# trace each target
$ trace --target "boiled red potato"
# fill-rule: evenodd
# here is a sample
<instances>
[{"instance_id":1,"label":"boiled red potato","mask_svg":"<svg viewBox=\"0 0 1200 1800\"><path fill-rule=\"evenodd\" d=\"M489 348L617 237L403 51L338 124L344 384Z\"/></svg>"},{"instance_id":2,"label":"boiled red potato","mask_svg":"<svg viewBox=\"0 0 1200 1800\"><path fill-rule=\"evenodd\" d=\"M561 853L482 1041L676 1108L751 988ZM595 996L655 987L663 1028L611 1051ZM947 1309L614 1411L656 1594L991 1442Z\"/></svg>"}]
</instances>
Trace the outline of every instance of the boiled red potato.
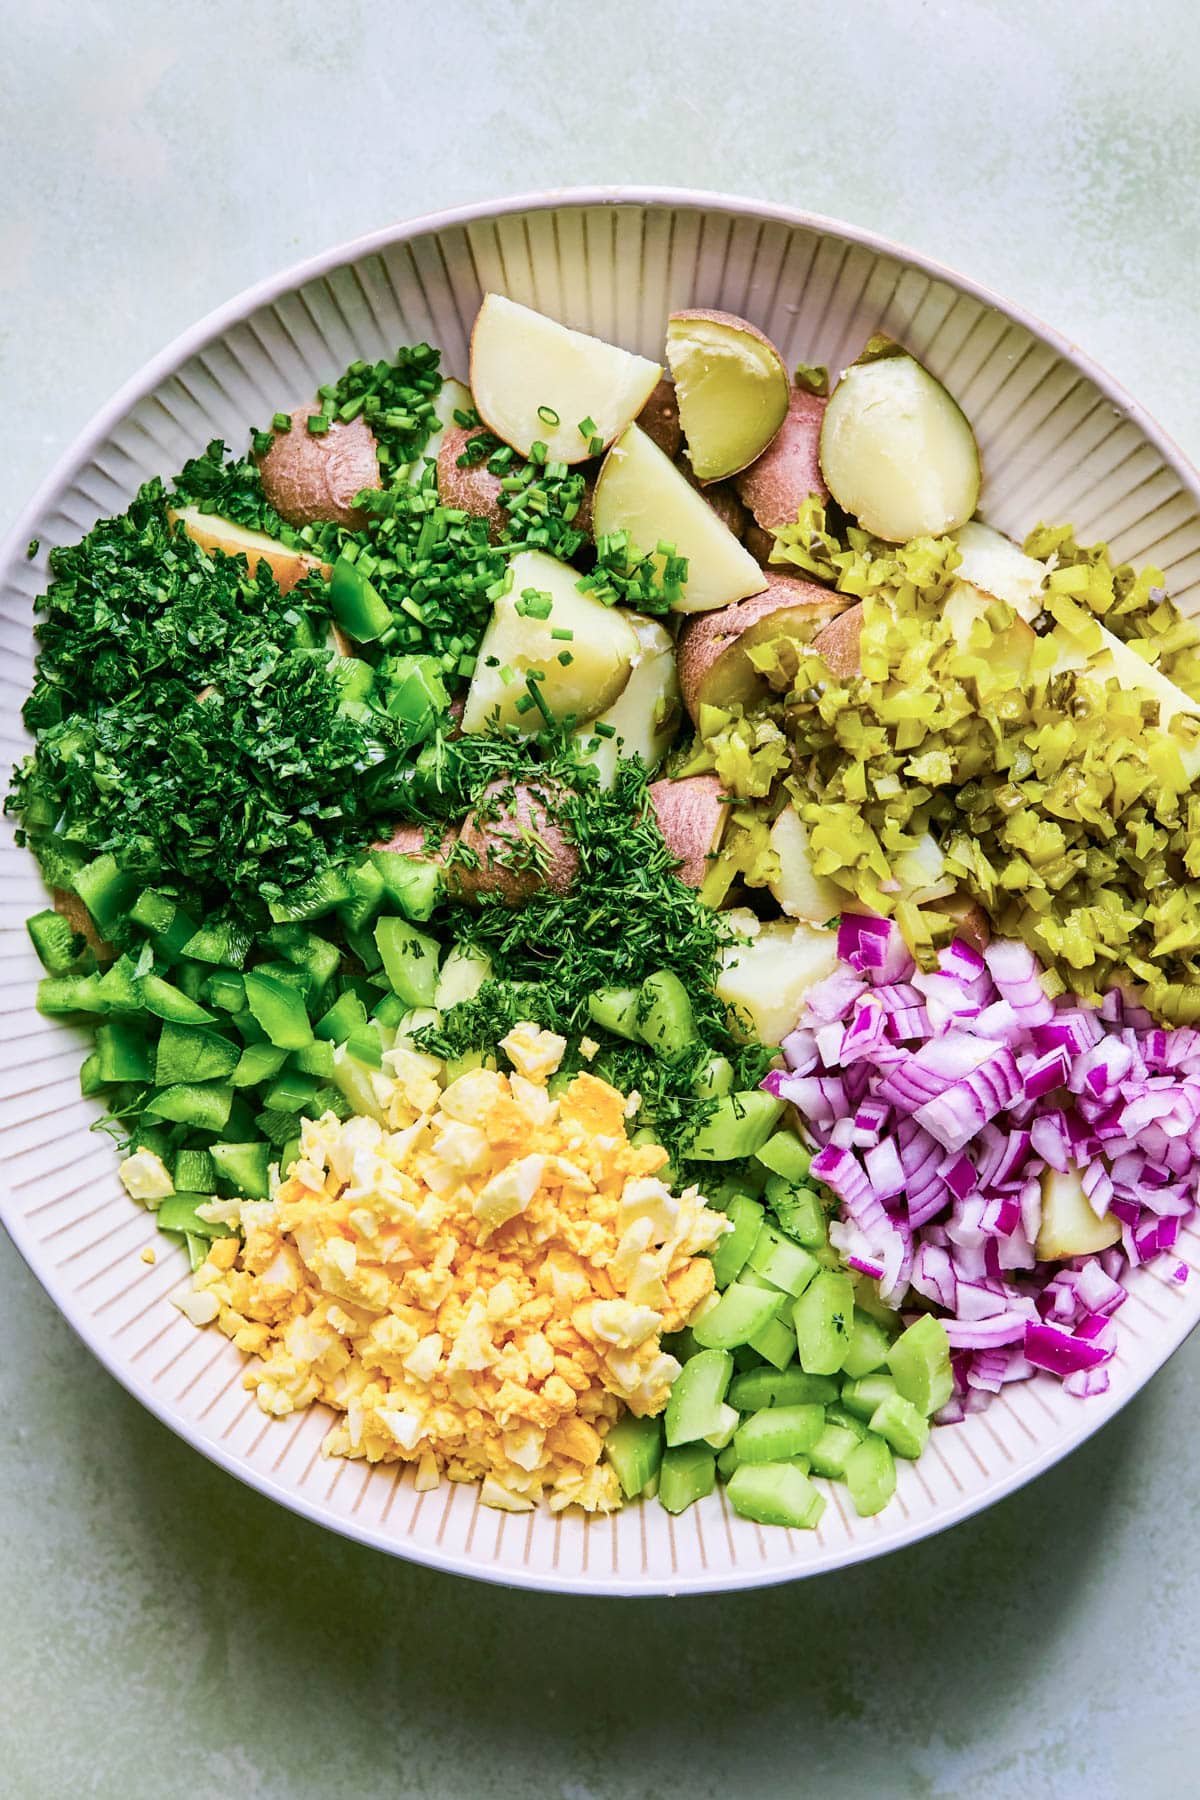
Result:
<instances>
[{"instance_id":1,"label":"boiled red potato","mask_svg":"<svg viewBox=\"0 0 1200 1800\"><path fill-rule=\"evenodd\" d=\"M651 784L647 792L662 837L679 862L676 874L685 885L699 889L719 848L728 816L726 798L716 776L705 774L675 780L663 779Z\"/></svg>"},{"instance_id":2,"label":"boiled red potato","mask_svg":"<svg viewBox=\"0 0 1200 1800\"><path fill-rule=\"evenodd\" d=\"M451 884L456 894L470 901L493 893L508 904L521 904L542 890L561 896L571 889L579 873L579 854L554 813L554 793L548 788L499 780L487 787L478 808L463 822L457 844L469 854L469 862L456 857L451 866Z\"/></svg>"},{"instance_id":3,"label":"boiled red potato","mask_svg":"<svg viewBox=\"0 0 1200 1800\"><path fill-rule=\"evenodd\" d=\"M838 968L837 931L816 929L803 921L778 920L765 924L747 909L735 909L721 916L750 942L727 945L721 952L722 968L714 988L731 1012L733 1026L742 1037L775 1046L796 1027L808 990Z\"/></svg>"},{"instance_id":4,"label":"boiled red potato","mask_svg":"<svg viewBox=\"0 0 1200 1800\"><path fill-rule=\"evenodd\" d=\"M827 399L797 386L791 390L787 415L768 449L736 478L737 493L752 516L755 524L745 535L746 544L764 565L774 549L774 532L795 522L800 507L814 493L823 503L829 495L820 467L819 440Z\"/></svg>"},{"instance_id":5,"label":"boiled red potato","mask_svg":"<svg viewBox=\"0 0 1200 1800\"><path fill-rule=\"evenodd\" d=\"M273 443L258 461L264 496L280 517L295 526L331 521L353 529L361 525L363 514L352 505L356 496L363 490L377 490L381 487L376 438L361 415L349 422L333 421L324 432L314 433L308 429L308 418L319 416L310 406L293 409L288 430L274 432Z\"/></svg>"},{"instance_id":6,"label":"boiled red potato","mask_svg":"<svg viewBox=\"0 0 1200 1800\"><path fill-rule=\"evenodd\" d=\"M1027 555L1013 542L982 522L971 520L954 535L961 561L955 572L958 578L980 591L1011 605L1028 623L1033 623L1043 610L1045 585L1049 571L1045 564Z\"/></svg>"},{"instance_id":7,"label":"boiled red potato","mask_svg":"<svg viewBox=\"0 0 1200 1800\"><path fill-rule=\"evenodd\" d=\"M450 827L445 828L436 842L425 826L418 824L405 824L397 827L387 839L377 841L371 848L394 852L417 860L434 862L444 865L456 840L456 832Z\"/></svg>"},{"instance_id":8,"label":"boiled red potato","mask_svg":"<svg viewBox=\"0 0 1200 1800\"><path fill-rule=\"evenodd\" d=\"M478 652L463 718L463 732L476 735L501 724L531 736L546 726L542 707L555 719L593 720L615 701L627 683L639 649L638 638L626 614L579 590L577 570L540 551L521 551L510 560L510 588L497 599ZM554 638L555 630L571 632L570 639ZM542 705L531 701L531 682ZM541 616L547 598L550 608Z\"/></svg>"},{"instance_id":9,"label":"boiled red potato","mask_svg":"<svg viewBox=\"0 0 1200 1800\"><path fill-rule=\"evenodd\" d=\"M762 454L779 429L788 411L789 379L781 355L767 337L748 321L727 313L701 308L672 313L667 326L666 355L675 383L680 419L692 469L702 482L721 480L736 474Z\"/></svg>"},{"instance_id":10,"label":"boiled red potato","mask_svg":"<svg viewBox=\"0 0 1200 1800\"><path fill-rule=\"evenodd\" d=\"M1114 681L1124 690L1141 692L1158 706L1157 724L1160 730L1167 731L1175 717L1200 718L1200 702L1189 696L1154 665L1146 661L1133 647L1096 622L1097 642L1089 648L1069 634L1062 625L1056 625L1050 636L1060 650L1053 672L1067 673L1102 682ZM1180 737L1177 747L1188 781L1200 779L1200 743L1188 744Z\"/></svg>"},{"instance_id":11,"label":"boiled red potato","mask_svg":"<svg viewBox=\"0 0 1200 1800\"><path fill-rule=\"evenodd\" d=\"M269 566L280 593L286 596L306 575L316 572L327 580L332 574L331 565L308 553L289 549L277 540L192 506L168 509L168 520L172 525L181 527L192 540L208 553L218 551L230 557L244 556L251 575L263 561Z\"/></svg>"},{"instance_id":12,"label":"boiled red potato","mask_svg":"<svg viewBox=\"0 0 1200 1800\"><path fill-rule=\"evenodd\" d=\"M425 459L437 459L444 433L456 424L455 413L468 414L474 410L472 398L465 384L453 377L445 377L434 403L435 424L417 462L411 466L417 474L422 470Z\"/></svg>"},{"instance_id":13,"label":"boiled red potato","mask_svg":"<svg viewBox=\"0 0 1200 1800\"><path fill-rule=\"evenodd\" d=\"M701 495L712 510L734 537L741 539L748 524L748 516L732 483L727 481L715 482L708 484L701 483L691 467L685 454L675 458L675 466Z\"/></svg>"},{"instance_id":14,"label":"boiled red potato","mask_svg":"<svg viewBox=\"0 0 1200 1800\"><path fill-rule=\"evenodd\" d=\"M1041 1179L1041 1218L1035 1245L1035 1255L1038 1261L1057 1261L1095 1254L1117 1243L1121 1235L1121 1222L1111 1214L1098 1218L1083 1188L1079 1171L1073 1167L1063 1172L1047 1167Z\"/></svg>"},{"instance_id":15,"label":"boiled red potato","mask_svg":"<svg viewBox=\"0 0 1200 1800\"><path fill-rule=\"evenodd\" d=\"M663 377L658 382L635 420L638 426L670 460L675 461L682 450L683 438L674 383Z\"/></svg>"},{"instance_id":16,"label":"boiled red potato","mask_svg":"<svg viewBox=\"0 0 1200 1800\"><path fill-rule=\"evenodd\" d=\"M952 924L954 937L960 939L981 953L991 941L991 922L983 909L966 895L957 894L947 898L940 898L931 902L929 910L949 919Z\"/></svg>"},{"instance_id":17,"label":"boiled red potato","mask_svg":"<svg viewBox=\"0 0 1200 1800\"><path fill-rule=\"evenodd\" d=\"M511 516L502 503L503 479L488 468L486 460L465 465L459 461L471 439L481 434L479 427L464 428L452 423L441 433L437 459L437 491L441 503L487 521L491 542L498 542ZM592 499L596 478L589 472L583 472L584 487L578 510L571 525L589 538L592 530Z\"/></svg>"},{"instance_id":18,"label":"boiled red potato","mask_svg":"<svg viewBox=\"0 0 1200 1800\"><path fill-rule=\"evenodd\" d=\"M772 827L769 842L779 861L780 874L767 885L783 913L790 918L802 920L816 926L823 926L846 906L848 896L830 878L817 874L813 866L807 828L794 806L788 804L778 816Z\"/></svg>"},{"instance_id":19,"label":"boiled red potato","mask_svg":"<svg viewBox=\"0 0 1200 1800\"><path fill-rule=\"evenodd\" d=\"M659 766L676 734L681 717L680 694L673 638L658 620L632 613L625 615L637 638L639 647L628 682L616 701L598 719L579 727L574 735L582 752L597 769L602 786L612 787L620 760L637 756L651 772ZM597 735L596 726L611 726L613 735Z\"/></svg>"},{"instance_id":20,"label":"boiled red potato","mask_svg":"<svg viewBox=\"0 0 1200 1800\"><path fill-rule=\"evenodd\" d=\"M549 460L575 464L595 456L594 439L602 449L615 440L649 400L663 372L660 365L564 325L500 295L486 294L473 327L470 354L470 386L477 412L487 428L526 457L535 441L545 443ZM579 425L589 421L592 428L582 433Z\"/></svg>"},{"instance_id":21,"label":"boiled red potato","mask_svg":"<svg viewBox=\"0 0 1200 1800\"><path fill-rule=\"evenodd\" d=\"M889 543L956 532L972 518L978 501L981 476L979 452L971 427L950 394L917 360L886 339L872 339L858 361L845 370L826 407L820 435L820 467L831 495L863 528Z\"/></svg>"},{"instance_id":22,"label":"boiled red potato","mask_svg":"<svg viewBox=\"0 0 1200 1800\"><path fill-rule=\"evenodd\" d=\"M684 592L672 609L684 613L712 610L765 589L768 581L759 567L700 494L641 429L631 424L609 451L600 470L592 509L596 539L624 531L640 553L654 555L660 543L672 545L677 554L688 559L688 571Z\"/></svg>"},{"instance_id":23,"label":"boiled red potato","mask_svg":"<svg viewBox=\"0 0 1200 1800\"><path fill-rule=\"evenodd\" d=\"M856 603L822 628L813 639L812 650L821 657L834 676L842 680L855 679L861 672L860 639L864 616L862 603Z\"/></svg>"},{"instance_id":24,"label":"boiled red potato","mask_svg":"<svg viewBox=\"0 0 1200 1800\"><path fill-rule=\"evenodd\" d=\"M846 597L797 577L770 573L765 591L726 608L703 614L685 623L678 644L679 678L685 704L693 722L698 722L702 705L725 708L737 703L748 704L769 685L750 660L750 650L772 640L785 640L795 648L790 653L793 674L803 647L814 646L819 633L847 609Z\"/></svg>"}]
</instances>

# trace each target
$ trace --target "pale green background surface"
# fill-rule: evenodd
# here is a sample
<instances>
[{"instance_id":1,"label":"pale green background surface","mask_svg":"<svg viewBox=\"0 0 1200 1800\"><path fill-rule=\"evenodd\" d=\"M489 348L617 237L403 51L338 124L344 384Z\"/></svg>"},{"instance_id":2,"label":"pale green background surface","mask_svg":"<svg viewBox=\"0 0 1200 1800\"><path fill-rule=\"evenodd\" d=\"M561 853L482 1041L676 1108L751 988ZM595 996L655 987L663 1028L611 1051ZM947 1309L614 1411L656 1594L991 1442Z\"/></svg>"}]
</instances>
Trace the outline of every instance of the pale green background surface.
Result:
<instances>
[{"instance_id":1,"label":"pale green background surface","mask_svg":"<svg viewBox=\"0 0 1200 1800\"><path fill-rule=\"evenodd\" d=\"M835 1800L1122 1800L1199 1792L1200 1453L1195 1426L1196 1340L1101 1437L1027 1491L953 1532L879 1564L791 1587L710 1600L605 1602L510 1593L437 1576L341 1542L240 1487L145 1416L74 1340L7 1243L0 1239L0 1790L16 1800L422 1796L434 1800L760 1800L812 1794ZM321 0L0 0L0 529L96 407L162 343L246 284L331 243L419 212L505 192L619 180L705 186L796 204L880 230L973 274L1075 336L1196 455L1200 453L1200 371L1195 360L1200 37L1191 0L1146 5L1030 0L732 3Z\"/></svg>"}]
</instances>

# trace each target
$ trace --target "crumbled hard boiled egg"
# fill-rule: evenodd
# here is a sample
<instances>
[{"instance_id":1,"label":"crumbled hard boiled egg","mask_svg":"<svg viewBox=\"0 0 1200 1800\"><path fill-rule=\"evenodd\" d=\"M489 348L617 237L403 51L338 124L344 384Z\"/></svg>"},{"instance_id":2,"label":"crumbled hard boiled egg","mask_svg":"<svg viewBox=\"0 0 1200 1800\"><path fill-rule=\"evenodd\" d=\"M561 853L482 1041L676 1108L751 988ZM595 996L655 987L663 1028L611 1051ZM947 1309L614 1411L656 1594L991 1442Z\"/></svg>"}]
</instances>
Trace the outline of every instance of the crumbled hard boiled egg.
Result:
<instances>
[{"instance_id":1,"label":"crumbled hard boiled egg","mask_svg":"<svg viewBox=\"0 0 1200 1800\"><path fill-rule=\"evenodd\" d=\"M662 1348L661 1335L681 1329L713 1292L709 1250L729 1225L693 1188L677 1195L658 1177L666 1152L627 1139L625 1095L589 1074L580 1074L555 1098L545 1087L567 1047L563 1038L522 1023L503 1042L514 1074L479 1068L448 1083L438 1060L405 1049L389 1053L386 1119L325 1117L303 1123L300 1158L269 1201L217 1202L208 1210L245 1234L216 1241L179 1304L195 1324L212 1321L257 1361L244 1379L265 1412L278 1417L322 1400L344 1415L325 1440L327 1454L413 1463L422 1491L443 1478L480 1482L484 1504L526 1511L544 1496L554 1510L573 1504L601 1512L621 1504L615 1476L601 1458L604 1434L624 1406L641 1415L661 1412L680 1365Z\"/></svg>"}]
</instances>

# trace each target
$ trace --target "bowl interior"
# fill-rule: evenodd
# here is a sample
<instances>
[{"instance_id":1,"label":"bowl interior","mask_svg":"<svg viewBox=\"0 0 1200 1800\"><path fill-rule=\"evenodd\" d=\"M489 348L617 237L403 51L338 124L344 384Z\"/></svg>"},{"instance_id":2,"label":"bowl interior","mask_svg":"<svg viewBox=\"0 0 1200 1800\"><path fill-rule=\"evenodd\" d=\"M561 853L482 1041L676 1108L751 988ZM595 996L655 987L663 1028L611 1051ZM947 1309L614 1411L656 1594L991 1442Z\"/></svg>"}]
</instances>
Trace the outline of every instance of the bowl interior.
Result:
<instances>
[{"instance_id":1,"label":"bowl interior","mask_svg":"<svg viewBox=\"0 0 1200 1800\"><path fill-rule=\"evenodd\" d=\"M18 712L32 678L31 600L45 586L48 549L76 539L100 516L122 510L145 478L171 473L217 435L240 447L250 426L305 398L355 357L375 358L422 338L441 347L446 372L466 376L469 328L482 292L494 288L571 324L659 358L667 312L694 304L745 314L771 335L788 360L843 365L875 330L902 340L958 398L980 441L985 478L981 515L1016 538L1040 520L1072 521L1082 542L1103 537L1127 561L1157 563L1183 609L1200 612L1200 503L1193 475L1141 410L1055 337L956 277L850 229L745 203L681 195L604 194L457 213L356 244L245 295L158 358L95 422L37 498L0 558L0 686L6 759L25 753ZM1151 1267L1132 1278L1109 1394L1081 1403L1043 1379L1008 1387L987 1412L936 1433L920 1464L902 1466L897 1500L877 1519L857 1520L837 1486L817 1532L766 1531L734 1517L720 1492L676 1520L652 1504L607 1517L496 1514L478 1506L473 1488L449 1485L420 1496L405 1469L323 1459L327 1413L270 1422L242 1387L243 1358L216 1332L196 1332L166 1300L186 1274L183 1255L165 1249L149 1216L123 1195L109 1139L91 1132L98 1109L78 1096L79 1034L38 1016L32 1003L39 970L22 925L46 900L32 862L5 824L0 905L5 947L0 1122L4 1221L30 1266L80 1335L129 1389L204 1453L298 1511L379 1547L462 1573L525 1585L613 1594L711 1590L789 1578L877 1554L943 1527L1029 1479L1102 1424L1150 1375L1200 1318L1200 1280L1176 1286ZM1193 1224L1180 1241L1183 1260L1200 1270L1200 1233ZM159 1249L154 1267L139 1260L147 1243Z\"/></svg>"}]
</instances>

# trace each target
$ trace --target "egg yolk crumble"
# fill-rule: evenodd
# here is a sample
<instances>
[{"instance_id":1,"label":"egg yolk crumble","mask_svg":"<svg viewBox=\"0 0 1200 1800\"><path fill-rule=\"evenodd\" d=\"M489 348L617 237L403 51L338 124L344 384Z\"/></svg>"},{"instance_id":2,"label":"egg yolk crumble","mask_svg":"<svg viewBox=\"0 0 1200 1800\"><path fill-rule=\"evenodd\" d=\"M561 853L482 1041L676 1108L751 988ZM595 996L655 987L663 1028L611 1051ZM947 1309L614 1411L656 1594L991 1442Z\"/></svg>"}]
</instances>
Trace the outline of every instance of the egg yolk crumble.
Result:
<instances>
[{"instance_id":1,"label":"egg yolk crumble","mask_svg":"<svg viewBox=\"0 0 1200 1800\"><path fill-rule=\"evenodd\" d=\"M608 1511L622 1503L614 1471L602 1460L603 1436L624 1407L643 1415L662 1411L679 1366L660 1338L685 1326L714 1289L709 1250L729 1225L692 1187L676 1195L660 1177L665 1150L628 1141L625 1095L585 1072L552 1097L546 1086L565 1049L564 1039L524 1024L503 1040L513 1074L479 1067L447 1083L439 1061L402 1047L388 1054L390 1092L384 1117L305 1120L299 1159L268 1201L217 1201L207 1211L244 1234L217 1239L179 1303L195 1324L214 1323L256 1361L244 1378L263 1410L278 1417L321 1401L343 1414L324 1441L327 1455L416 1463L416 1487L434 1488L441 1480L480 1481L485 1504L523 1512L545 1497L551 1507Z\"/></svg>"}]
</instances>

